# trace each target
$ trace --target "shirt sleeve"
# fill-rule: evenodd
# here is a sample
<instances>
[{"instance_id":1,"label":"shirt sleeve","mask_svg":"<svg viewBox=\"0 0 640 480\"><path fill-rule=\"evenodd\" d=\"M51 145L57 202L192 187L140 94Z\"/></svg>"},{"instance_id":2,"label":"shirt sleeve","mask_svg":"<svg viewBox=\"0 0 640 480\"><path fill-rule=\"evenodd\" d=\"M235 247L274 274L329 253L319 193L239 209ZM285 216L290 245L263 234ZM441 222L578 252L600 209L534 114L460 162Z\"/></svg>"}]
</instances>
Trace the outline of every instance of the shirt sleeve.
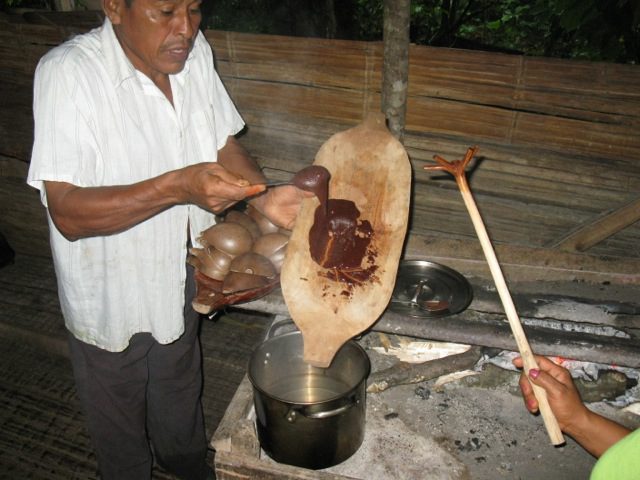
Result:
<instances>
[{"instance_id":1,"label":"shirt sleeve","mask_svg":"<svg viewBox=\"0 0 640 480\"><path fill-rule=\"evenodd\" d=\"M640 476L640 429L637 429L610 447L600 458L596 464L590 476L590 480L637 480Z\"/></svg>"},{"instance_id":2,"label":"shirt sleeve","mask_svg":"<svg viewBox=\"0 0 640 480\"><path fill-rule=\"evenodd\" d=\"M27 183L31 186L40 190L42 200L46 207L46 197L42 183L47 180L67 182L80 186L91 186L99 174L98 153L93 132L86 115L80 107L88 102L82 102L80 83L69 61L62 61L64 54L57 53L43 58L37 67L34 80L34 140Z\"/></svg>"}]
</instances>

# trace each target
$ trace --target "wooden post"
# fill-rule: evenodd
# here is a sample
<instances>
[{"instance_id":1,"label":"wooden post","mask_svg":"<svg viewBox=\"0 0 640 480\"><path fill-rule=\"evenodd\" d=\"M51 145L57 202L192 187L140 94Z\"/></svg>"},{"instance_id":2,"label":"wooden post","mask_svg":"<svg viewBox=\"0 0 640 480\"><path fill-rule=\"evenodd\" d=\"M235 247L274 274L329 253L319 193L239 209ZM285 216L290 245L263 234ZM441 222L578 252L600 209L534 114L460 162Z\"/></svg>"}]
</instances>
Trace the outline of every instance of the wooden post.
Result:
<instances>
[{"instance_id":1,"label":"wooden post","mask_svg":"<svg viewBox=\"0 0 640 480\"><path fill-rule=\"evenodd\" d=\"M408 85L409 51L410 0L384 0L384 25L383 30L384 52L382 98L382 110L387 120L389 130L396 138L402 142L404 133Z\"/></svg>"}]
</instances>

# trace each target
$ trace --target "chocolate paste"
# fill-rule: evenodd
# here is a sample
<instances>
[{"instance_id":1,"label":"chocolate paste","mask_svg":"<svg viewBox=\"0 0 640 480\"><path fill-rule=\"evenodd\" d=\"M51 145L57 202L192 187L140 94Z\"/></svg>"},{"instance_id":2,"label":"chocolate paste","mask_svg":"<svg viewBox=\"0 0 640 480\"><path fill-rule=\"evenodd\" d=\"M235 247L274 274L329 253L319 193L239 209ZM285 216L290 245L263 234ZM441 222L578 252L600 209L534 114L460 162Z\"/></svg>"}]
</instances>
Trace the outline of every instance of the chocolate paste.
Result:
<instances>
[{"instance_id":1,"label":"chocolate paste","mask_svg":"<svg viewBox=\"0 0 640 480\"><path fill-rule=\"evenodd\" d=\"M302 190L308 191L314 194L319 200L326 212L326 207L328 200L328 187L330 176L329 172L325 167L314 165L312 165L301 170L294 175L292 182L295 186Z\"/></svg>"},{"instance_id":2,"label":"chocolate paste","mask_svg":"<svg viewBox=\"0 0 640 480\"><path fill-rule=\"evenodd\" d=\"M328 199L326 215L320 206L315 210L314 223L309 232L310 250L311 256L316 263L325 268L342 270L360 268L363 259L367 251L373 232L371 225L368 221L359 221L360 212L353 201L342 199Z\"/></svg>"},{"instance_id":3,"label":"chocolate paste","mask_svg":"<svg viewBox=\"0 0 640 480\"><path fill-rule=\"evenodd\" d=\"M293 179L293 184L299 188L314 193L320 201L314 215L314 222L309 233L310 254L313 260L327 270L323 275L332 280L342 283L345 287L343 295L350 296L354 286L375 278L374 274L378 267L374 263L376 254L370 246L374 230L368 220L359 220L360 212L353 201L342 199L328 199L328 188L330 174L326 168L313 165L298 172Z\"/></svg>"}]
</instances>

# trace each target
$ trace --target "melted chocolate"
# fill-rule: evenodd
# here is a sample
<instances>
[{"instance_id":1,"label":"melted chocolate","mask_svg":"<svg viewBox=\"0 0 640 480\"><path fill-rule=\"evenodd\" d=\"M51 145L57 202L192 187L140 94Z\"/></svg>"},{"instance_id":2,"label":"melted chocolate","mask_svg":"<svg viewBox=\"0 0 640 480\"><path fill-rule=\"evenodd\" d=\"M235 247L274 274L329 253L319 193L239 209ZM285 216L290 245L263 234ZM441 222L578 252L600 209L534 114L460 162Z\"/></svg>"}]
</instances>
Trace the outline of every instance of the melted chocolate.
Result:
<instances>
[{"instance_id":1,"label":"melted chocolate","mask_svg":"<svg viewBox=\"0 0 640 480\"><path fill-rule=\"evenodd\" d=\"M341 199L329 199L327 205L326 215L320 205L315 212L314 223L309 232L310 250L311 256L316 263L325 268L343 270L349 270L360 269L362 261L367 251L373 232L371 224L367 221L359 221L360 212L353 201Z\"/></svg>"},{"instance_id":2,"label":"melted chocolate","mask_svg":"<svg viewBox=\"0 0 640 480\"><path fill-rule=\"evenodd\" d=\"M322 267L328 269L322 275L329 279L343 284L345 288L341 295L350 297L354 287L376 279L375 273L377 269L375 262L377 254L370 246L374 231L369 221L359 219L360 212L353 201L342 199L328 199L328 187L330 174L326 168L319 166L311 166L302 170L295 175L292 183L299 188L314 193L320 201L314 215L314 222L309 232L310 253L313 260Z\"/></svg>"},{"instance_id":3,"label":"melted chocolate","mask_svg":"<svg viewBox=\"0 0 640 480\"><path fill-rule=\"evenodd\" d=\"M330 173L325 167L314 165L312 165L301 170L295 174L292 180L293 185L302 190L308 191L316 195L326 212L326 209L328 198L328 186L330 178Z\"/></svg>"}]
</instances>

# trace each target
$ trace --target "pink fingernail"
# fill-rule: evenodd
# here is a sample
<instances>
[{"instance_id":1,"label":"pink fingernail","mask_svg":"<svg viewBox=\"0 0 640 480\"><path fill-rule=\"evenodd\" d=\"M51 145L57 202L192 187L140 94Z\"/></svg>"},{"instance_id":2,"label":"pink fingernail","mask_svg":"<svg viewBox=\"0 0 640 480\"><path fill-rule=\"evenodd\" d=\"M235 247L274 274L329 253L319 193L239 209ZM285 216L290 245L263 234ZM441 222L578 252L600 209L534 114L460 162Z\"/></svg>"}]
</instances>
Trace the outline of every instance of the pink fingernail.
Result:
<instances>
[{"instance_id":1,"label":"pink fingernail","mask_svg":"<svg viewBox=\"0 0 640 480\"><path fill-rule=\"evenodd\" d=\"M529 371L529 375L532 379L536 379L539 376L540 372L538 369L530 369Z\"/></svg>"}]
</instances>

